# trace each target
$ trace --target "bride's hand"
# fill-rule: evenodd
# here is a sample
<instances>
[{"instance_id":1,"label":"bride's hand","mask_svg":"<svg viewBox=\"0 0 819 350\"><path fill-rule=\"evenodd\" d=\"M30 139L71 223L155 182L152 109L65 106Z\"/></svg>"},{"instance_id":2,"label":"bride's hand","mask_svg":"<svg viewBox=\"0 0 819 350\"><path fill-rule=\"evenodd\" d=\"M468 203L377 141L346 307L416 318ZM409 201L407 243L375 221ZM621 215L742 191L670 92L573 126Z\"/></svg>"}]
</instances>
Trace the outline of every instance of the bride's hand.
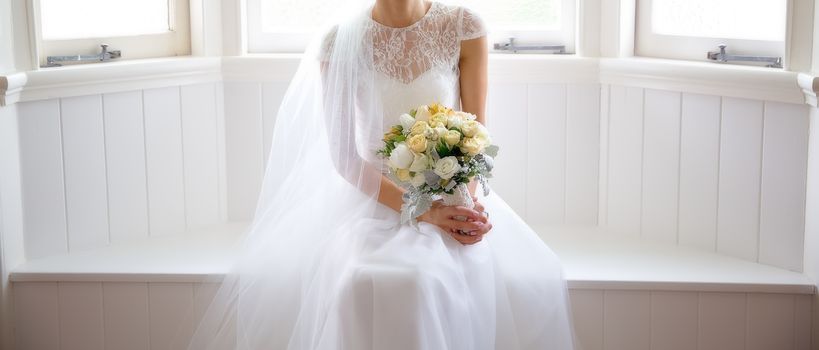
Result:
<instances>
[{"instance_id":1,"label":"bride's hand","mask_svg":"<svg viewBox=\"0 0 819 350\"><path fill-rule=\"evenodd\" d=\"M471 209L465 207L444 205L441 201L435 201L427 212L418 217L418 221L424 221L432 224L438 226L459 242L465 245L473 244L481 241L482 237L493 227L482 214L482 206L476 206L476 209L481 209L481 212ZM462 216L467 217L467 221L461 221L453 218L457 216ZM464 234L458 232L459 230L468 233Z\"/></svg>"}]
</instances>

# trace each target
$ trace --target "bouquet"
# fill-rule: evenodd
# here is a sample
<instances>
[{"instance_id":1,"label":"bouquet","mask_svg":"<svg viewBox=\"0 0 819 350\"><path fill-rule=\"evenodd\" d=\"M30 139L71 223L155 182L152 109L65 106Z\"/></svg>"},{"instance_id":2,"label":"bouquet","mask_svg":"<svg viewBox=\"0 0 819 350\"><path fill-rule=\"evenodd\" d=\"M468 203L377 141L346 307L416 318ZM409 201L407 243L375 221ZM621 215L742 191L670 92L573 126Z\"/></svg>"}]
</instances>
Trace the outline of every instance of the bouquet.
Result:
<instances>
[{"instance_id":1,"label":"bouquet","mask_svg":"<svg viewBox=\"0 0 819 350\"><path fill-rule=\"evenodd\" d=\"M481 185L486 196L490 191L486 180L492 176L493 160L499 148L492 144L489 133L485 126L478 122L473 114L455 110L436 103L429 105L423 105L399 116L400 124L392 126L383 139L384 147L376 152L387 160L389 170L385 175L397 184L405 189L401 211L401 224L411 222L430 208L433 201L440 197L446 205L457 205L472 208L474 204L468 190L467 185L472 179L477 178Z\"/></svg>"}]
</instances>

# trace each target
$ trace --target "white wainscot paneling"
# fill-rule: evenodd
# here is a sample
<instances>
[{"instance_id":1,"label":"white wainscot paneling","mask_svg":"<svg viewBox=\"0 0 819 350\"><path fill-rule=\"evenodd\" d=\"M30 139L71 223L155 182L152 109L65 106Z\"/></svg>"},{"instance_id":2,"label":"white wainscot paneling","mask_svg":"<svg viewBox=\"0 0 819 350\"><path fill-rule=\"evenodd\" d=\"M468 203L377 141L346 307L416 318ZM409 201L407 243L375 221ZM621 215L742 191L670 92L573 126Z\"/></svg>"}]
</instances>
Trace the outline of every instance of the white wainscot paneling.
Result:
<instances>
[{"instance_id":1,"label":"white wainscot paneling","mask_svg":"<svg viewBox=\"0 0 819 350\"><path fill-rule=\"evenodd\" d=\"M108 203L107 192L105 142L102 99L99 95L66 98L61 100L61 109L66 205L68 236L68 247L70 251L99 247L109 243L108 231Z\"/></svg>"},{"instance_id":2,"label":"white wainscot paneling","mask_svg":"<svg viewBox=\"0 0 819 350\"><path fill-rule=\"evenodd\" d=\"M263 173L262 161L264 152L263 145L261 89L259 83L229 82L224 84L225 124L227 195L227 207L229 220L246 220L252 218L260 189Z\"/></svg>"},{"instance_id":3,"label":"white wainscot paneling","mask_svg":"<svg viewBox=\"0 0 819 350\"><path fill-rule=\"evenodd\" d=\"M759 101L731 98L723 98L719 179L718 230L717 248L719 252L749 260L756 261L758 254L759 204L763 114L763 103Z\"/></svg>"},{"instance_id":4,"label":"white wainscot paneling","mask_svg":"<svg viewBox=\"0 0 819 350\"><path fill-rule=\"evenodd\" d=\"M18 108L19 118L21 174L22 186L26 257L30 259L68 252L68 241L66 223L65 193L63 171L63 156L59 100L46 100L33 102L21 103Z\"/></svg>"},{"instance_id":5,"label":"white wainscot paneling","mask_svg":"<svg viewBox=\"0 0 819 350\"><path fill-rule=\"evenodd\" d=\"M181 98L182 134L184 162L186 215L188 228L205 226L215 224L222 221L219 206L219 182L217 124L217 90L215 84L207 84L181 86Z\"/></svg>"},{"instance_id":6,"label":"white wainscot paneling","mask_svg":"<svg viewBox=\"0 0 819 350\"><path fill-rule=\"evenodd\" d=\"M501 147L496 162L496 166L493 172L494 177L491 182L492 187L521 217L528 219L526 212L527 196L538 196L533 193L527 194L527 176L528 152L538 152L527 148L527 131L523 129L527 124L527 92L528 86L523 83L496 83L490 84L487 102L487 114L486 121L487 127L492 131L493 142ZM541 113L558 113L562 110L558 107L556 111L546 110ZM555 114L555 118L560 118L559 114Z\"/></svg>"},{"instance_id":7,"label":"white wainscot paneling","mask_svg":"<svg viewBox=\"0 0 819 350\"><path fill-rule=\"evenodd\" d=\"M609 91L608 134L608 154L607 215L607 224L614 231L629 235L635 236L640 235L642 184L643 128L643 89L630 87L610 86Z\"/></svg>"},{"instance_id":8,"label":"white wainscot paneling","mask_svg":"<svg viewBox=\"0 0 819 350\"><path fill-rule=\"evenodd\" d=\"M794 294L685 292L634 290L570 289L570 297L576 336L583 350L622 349L700 349L707 350L784 349L807 350L810 342L810 318L811 296ZM100 349L183 349L220 285L208 283L136 282L19 282L14 284L17 350L46 349Z\"/></svg>"},{"instance_id":9,"label":"white wainscot paneling","mask_svg":"<svg viewBox=\"0 0 819 350\"><path fill-rule=\"evenodd\" d=\"M569 84L567 90L566 147L566 186L565 223L579 225L596 225L598 213L598 193L600 134L600 86L596 84L585 84L581 85Z\"/></svg>"},{"instance_id":10,"label":"white wainscot paneling","mask_svg":"<svg viewBox=\"0 0 819 350\"><path fill-rule=\"evenodd\" d=\"M616 232L701 248L794 271L802 271L808 138L808 110L802 105L606 85L602 91L604 102L601 129L602 141L600 163L603 169L600 181L600 222Z\"/></svg>"},{"instance_id":11,"label":"white wainscot paneling","mask_svg":"<svg viewBox=\"0 0 819 350\"><path fill-rule=\"evenodd\" d=\"M525 150L526 154L526 190L530 195L526 196L526 216L528 224L537 225L564 223L566 214L566 174L564 170L566 166L566 124L567 120L566 99L566 84L532 84L528 90L528 124L526 125L528 142ZM502 153L498 157L505 157L508 153L517 151L505 144L495 141L502 146ZM497 127L492 126L492 120L487 121L493 133L497 133ZM493 113L494 118L502 118Z\"/></svg>"},{"instance_id":12,"label":"white wainscot paneling","mask_svg":"<svg viewBox=\"0 0 819 350\"><path fill-rule=\"evenodd\" d=\"M680 93L656 90L646 90L644 97L644 133L642 175L642 236L648 238L671 243L677 243L677 226L679 179L680 125Z\"/></svg>"},{"instance_id":13,"label":"white wainscot paneling","mask_svg":"<svg viewBox=\"0 0 819 350\"><path fill-rule=\"evenodd\" d=\"M147 169L150 234L158 236L182 232L186 229L185 208L184 162L183 153L180 108L180 87L174 87L144 90L145 140Z\"/></svg>"},{"instance_id":14,"label":"white wainscot paneling","mask_svg":"<svg viewBox=\"0 0 819 350\"><path fill-rule=\"evenodd\" d=\"M679 224L679 244L698 247L712 251L716 250L718 188L721 103L720 97L694 94L682 94L680 135Z\"/></svg>"},{"instance_id":15,"label":"white wainscot paneling","mask_svg":"<svg viewBox=\"0 0 819 350\"><path fill-rule=\"evenodd\" d=\"M805 219L805 199L806 194L809 120L807 106L772 102L766 102L765 107L763 134L762 167L759 239L759 262L798 271L802 271Z\"/></svg>"},{"instance_id":16,"label":"white wainscot paneling","mask_svg":"<svg viewBox=\"0 0 819 350\"><path fill-rule=\"evenodd\" d=\"M141 91L107 94L103 96L108 194L108 203L110 238L113 243L140 237L147 237L149 232L145 151L145 139L143 113L143 100Z\"/></svg>"}]
</instances>

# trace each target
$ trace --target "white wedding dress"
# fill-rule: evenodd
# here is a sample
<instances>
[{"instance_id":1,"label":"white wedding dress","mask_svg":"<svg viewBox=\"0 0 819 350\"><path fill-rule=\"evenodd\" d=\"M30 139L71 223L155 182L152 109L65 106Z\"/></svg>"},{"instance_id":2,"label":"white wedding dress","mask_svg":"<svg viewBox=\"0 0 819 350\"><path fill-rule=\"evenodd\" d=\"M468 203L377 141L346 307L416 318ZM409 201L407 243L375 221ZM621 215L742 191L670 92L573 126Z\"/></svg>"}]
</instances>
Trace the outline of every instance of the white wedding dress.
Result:
<instances>
[{"instance_id":1,"label":"white wedding dress","mask_svg":"<svg viewBox=\"0 0 819 350\"><path fill-rule=\"evenodd\" d=\"M549 349L556 350L573 349L573 337L566 285L559 260L528 225L495 192L479 197L489 215L494 227L479 244L463 246L436 226L421 221L417 229L408 225L399 225L399 213L379 203L375 220L358 226L365 243L356 263L349 268L353 278L340 291L337 312L345 349ZM392 28L373 21L374 49L377 87L383 100L385 114L384 127L398 124L398 116L416 106L437 102L460 109L458 65L461 41L486 35L483 23L475 13L465 8L433 2L425 16L406 28Z\"/></svg>"},{"instance_id":2,"label":"white wedding dress","mask_svg":"<svg viewBox=\"0 0 819 350\"><path fill-rule=\"evenodd\" d=\"M398 123L398 116L420 105L438 102L460 110L458 65L461 41L486 35L483 22L472 10L433 2L424 16L409 27L389 28L360 13L336 27L306 55L279 108L265 179L253 223L243 237L239 257L228 275L215 281L222 284L190 341L181 332L179 338L188 349L397 350L458 350L573 349L574 340L566 286L559 260L529 226L494 192L480 198L494 227L478 244L463 246L436 226L421 221L417 227L400 224L399 214L376 200L383 162L374 155L385 129ZM501 143L499 157L505 157Z\"/></svg>"}]
</instances>

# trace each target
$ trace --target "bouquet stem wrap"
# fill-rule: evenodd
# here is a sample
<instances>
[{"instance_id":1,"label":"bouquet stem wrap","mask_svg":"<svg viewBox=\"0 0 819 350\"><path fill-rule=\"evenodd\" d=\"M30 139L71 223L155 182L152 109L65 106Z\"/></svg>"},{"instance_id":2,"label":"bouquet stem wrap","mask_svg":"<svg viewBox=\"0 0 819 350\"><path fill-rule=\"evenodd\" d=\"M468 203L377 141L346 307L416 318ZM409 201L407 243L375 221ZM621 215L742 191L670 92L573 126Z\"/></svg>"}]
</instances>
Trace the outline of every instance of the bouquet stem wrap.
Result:
<instances>
[{"instance_id":1,"label":"bouquet stem wrap","mask_svg":"<svg viewBox=\"0 0 819 350\"><path fill-rule=\"evenodd\" d=\"M453 194L445 193L441 194L444 204L450 206L461 206L466 207L471 209L474 208L474 203L471 196L469 191L466 185L462 183L457 185L453 190Z\"/></svg>"}]
</instances>

